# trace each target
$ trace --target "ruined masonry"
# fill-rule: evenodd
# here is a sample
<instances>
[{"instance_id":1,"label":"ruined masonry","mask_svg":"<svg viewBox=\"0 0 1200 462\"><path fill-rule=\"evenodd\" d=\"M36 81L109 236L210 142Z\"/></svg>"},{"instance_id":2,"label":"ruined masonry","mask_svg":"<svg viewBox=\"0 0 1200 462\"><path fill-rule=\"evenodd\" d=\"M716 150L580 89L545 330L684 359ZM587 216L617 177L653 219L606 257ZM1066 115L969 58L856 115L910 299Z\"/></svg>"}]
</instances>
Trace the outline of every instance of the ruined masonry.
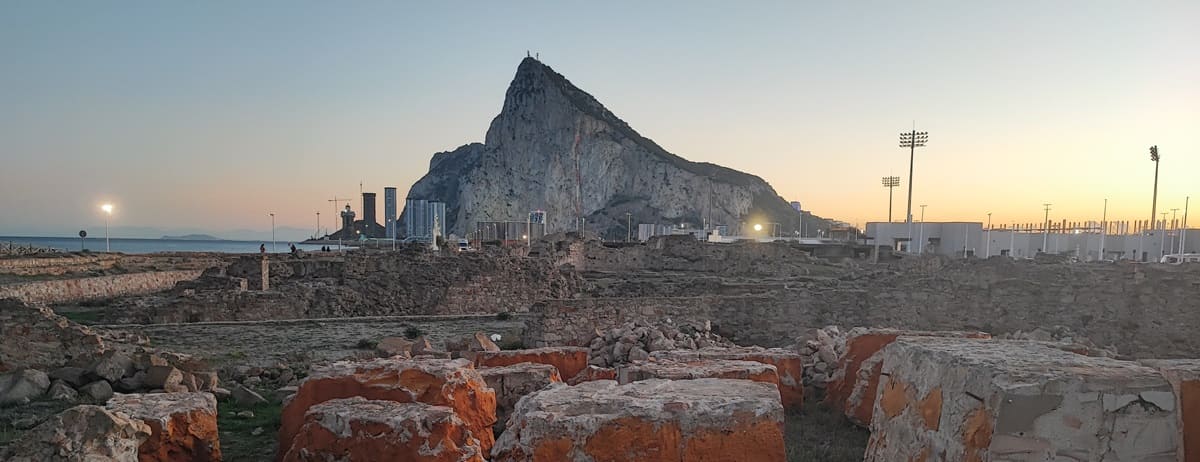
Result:
<instances>
[{"instance_id":1,"label":"ruined masonry","mask_svg":"<svg viewBox=\"0 0 1200 462\"><path fill-rule=\"evenodd\" d=\"M192 461L196 462L221 460L221 455L217 423L217 405L213 394L202 392L134 394L116 394L107 404L107 410L123 414L149 425L151 436L138 447L138 461L145 462Z\"/></svg>"},{"instance_id":2,"label":"ruined masonry","mask_svg":"<svg viewBox=\"0 0 1200 462\"><path fill-rule=\"evenodd\" d=\"M554 384L521 400L492 453L492 462L539 461L583 462L588 461L661 461L665 462L784 461L783 412L774 385L744 380L706 379L673 381L653 379L622 385L607 380L587 382L576 386Z\"/></svg>"},{"instance_id":3,"label":"ruined masonry","mask_svg":"<svg viewBox=\"0 0 1200 462\"><path fill-rule=\"evenodd\" d=\"M1067 460L1120 462L1175 461L1178 443L1177 403L1170 384L1156 370L1130 362L1083 356L1035 342L924 337L902 337L883 349L882 373L865 461L876 462L935 460L951 462L990 461Z\"/></svg>"}]
</instances>

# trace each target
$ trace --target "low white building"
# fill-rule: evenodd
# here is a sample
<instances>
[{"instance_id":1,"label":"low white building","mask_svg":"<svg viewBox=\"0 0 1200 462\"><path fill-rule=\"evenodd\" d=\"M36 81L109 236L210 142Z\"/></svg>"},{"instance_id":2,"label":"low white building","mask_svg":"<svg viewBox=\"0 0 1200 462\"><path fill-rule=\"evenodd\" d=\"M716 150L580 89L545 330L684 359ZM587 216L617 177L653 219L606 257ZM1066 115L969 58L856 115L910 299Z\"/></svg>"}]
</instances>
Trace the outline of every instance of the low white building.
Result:
<instances>
[{"instance_id":1,"label":"low white building","mask_svg":"<svg viewBox=\"0 0 1200 462\"><path fill-rule=\"evenodd\" d=\"M876 245L887 245L900 252L925 253L959 257L976 255L983 256L982 240L983 224L979 222L915 222L910 225L906 223L869 222L866 226L866 235L872 238Z\"/></svg>"},{"instance_id":2,"label":"low white building","mask_svg":"<svg viewBox=\"0 0 1200 462\"><path fill-rule=\"evenodd\" d=\"M933 222L908 224L871 222L867 224L867 233L877 245L887 245L898 251L915 253L922 252L955 257L972 256L983 258L990 256L1010 256L1018 258L1030 258L1040 252L1071 256L1083 261L1132 259L1157 262L1166 254L1200 252L1200 229L1154 230L1140 234L1104 235L1094 231L1051 232L1000 230L985 230L981 222Z\"/></svg>"}]
</instances>

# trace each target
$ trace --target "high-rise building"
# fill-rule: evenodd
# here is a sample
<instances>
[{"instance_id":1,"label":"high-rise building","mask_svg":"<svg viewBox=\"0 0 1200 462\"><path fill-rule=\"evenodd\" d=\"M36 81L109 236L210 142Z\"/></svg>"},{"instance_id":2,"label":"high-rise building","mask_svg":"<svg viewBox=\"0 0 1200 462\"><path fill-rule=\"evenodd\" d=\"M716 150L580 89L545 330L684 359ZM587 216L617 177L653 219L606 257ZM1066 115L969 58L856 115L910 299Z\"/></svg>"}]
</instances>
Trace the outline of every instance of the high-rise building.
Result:
<instances>
[{"instance_id":1,"label":"high-rise building","mask_svg":"<svg viewBox=\"0 0 1200 462\"><path fill-rule=\"evenodd\" d=\"M394 187L385 187L384 192L385 211L384 212L385 238L396 238L397 198L397 189Z\"/></svg>"},{"instance_id":2,"label":"high-rise building","mask_svg":"<svg viewBox=\"0 0 1200 462\"><path fill-rule=\"evenodd\" d=\"M445 202L431 201L420 199L414 199L408 198L406 202L404 216L405 220L405 236L410 239L427 240L432 239L434 230L434 222L437 221L439 235L446 236L448 227Z\"/></svg>"},{"instance_id":3,"label":"high-rise building","mask_svg":"<svg viewBox=\"0 0 1200 462\"><path fill-rule=\"evenodd\" d=\"M372 192L362 192L363 208L363 221L369 226L377 223L376 218L376 201L375 203L376 194Z\"/></svg>"}]
</instances>

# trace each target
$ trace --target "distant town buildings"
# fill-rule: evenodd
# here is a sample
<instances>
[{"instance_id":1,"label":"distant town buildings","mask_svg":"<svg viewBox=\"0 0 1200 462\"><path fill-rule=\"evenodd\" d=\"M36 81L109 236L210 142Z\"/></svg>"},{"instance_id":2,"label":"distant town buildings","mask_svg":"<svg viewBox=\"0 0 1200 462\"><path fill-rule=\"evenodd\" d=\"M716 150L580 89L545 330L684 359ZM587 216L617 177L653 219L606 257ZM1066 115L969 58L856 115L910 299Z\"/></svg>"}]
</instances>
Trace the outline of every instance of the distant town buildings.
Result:
<instances>
[{"instance_id":1,"label":"distant town buildings","mask_svg":"<svg viewBox=\"0 0 1200 462\"><path fill-rule=\"evenodd\" d=\"M385 210L384 215L385 237L391 239L396 238L396 223L398 215L397 210L397 188L393 187L384 187L384 204Z\"/></svg>"},{"instance_id":2,"label":"distant town buildings","mask_svg":"<svg viewBox=\"0 0 1200 462\"><path fill-rule=\"evenodd\" d=\"M441 234L445 236L445 229L447 229L446 206L445 202L407 198L405 206L404 220L405 230L405 238L410 240L429 241L433 239L435 219L439 225Z\"/></svg>"}]
</instances>

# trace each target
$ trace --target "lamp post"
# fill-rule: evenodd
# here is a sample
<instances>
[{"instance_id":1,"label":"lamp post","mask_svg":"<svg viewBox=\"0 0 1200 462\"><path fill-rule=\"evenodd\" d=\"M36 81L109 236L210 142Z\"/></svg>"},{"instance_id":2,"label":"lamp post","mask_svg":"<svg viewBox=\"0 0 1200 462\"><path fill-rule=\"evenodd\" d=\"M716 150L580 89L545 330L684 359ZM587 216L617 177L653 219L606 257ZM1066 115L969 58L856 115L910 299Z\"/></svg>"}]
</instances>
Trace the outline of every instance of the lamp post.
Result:
<instances>
[{"instance_id":1,"label":"lamp post","mask_svg":"<svg viewBox=\"0 0 1200 462\"><path fill-rule=\"evenodd\" d=\"M987 241L985 247L985 259L990 258L990 245L991 241L990 237L992 224L992 212L987 212L988 220Z\"/></svg>"},{"instance_id":2,"label":"lamp post","mask_svg":"<svg viewBox=\"0 0 1200 462\"><path fill-rule=\"evenodd\" d=\"M900 134L899 146L903 148L906 147L910 149L910 172L908 186L908 195L906 216L906 220L908 231L908 237L911 241L912 221L912 199L913 177L915 154L915 147L924 147L928 137L927 132L916 132L914 127L912 131Z\"/></svg>"},{"instance_id":3,"label":"lamp post","mask_svg":"<svg viewBox=\"0 0 1200 462\"><path fill-rule=\"evenodd\" d=\"M627 220L627 235L626 242L630 242L631 240L631 214L630 212L626 212Z\"/></svg>"},{"instance_id":4,"label":"lamp post","mask_svg":"<svg viewBox=\"0 0 1200 462\"><path fill-rule=\"evenodd\" d=\"M1176 232L1172 236L1172 241L1171 246L1172 252L1176 247L1175 243L1177 239L1178 232L1177 219L1177 212L1180 208L1171 208L1172 215L1172 219L1170 223L1171 228Z\"/></svg>"},{"instance_id":5,"label":"lamp post","mask_svg":"<svg viewBox=\"0 0 1200 462\"><path fill-rule=\"evenodd\" d=\"M918 254L923 254L924 242L923 234L924 218L925 209L928 204L920 204L921 211L920 220L920 225L918 247Z\"/></svg>"},{"instance_id":6,"label":"lamp post","mask_svg":"<svg viewBox=\"0 0 1200 462\"><path fill-rule=\"evenodd\" d=\"M1156 145L1150 147L1150 158L1155 164L1155 169L1154 186L1152 202L1151 223L1152 224L1151 229L1155 228L1153 225L1156 218L1157 186L1158 180L1158 175L1160 156Z\"/></svg>"},{"instance_id":7,"label":"lamp post","mask_svg":"<svg viewBox=\"0 0 1200 462\"><path fill-rule=\"evenodd\" d=\"M1048 213L1052 204L1048 203L1044 203L1045 216L1044 227L1044 236L1043 245L1041 249L1043 253L1048 253L1048 239L1050 224L1048 217Z\"/></svg>"},{"instance_id":8,"label":"lamp post","mask_svg":"<svg viewBox=\"0 0 1200 462\"><path fill-rule=\"evenodd\" d=\"M101 206L101 208L105 213L105 231L106 253L110 252L109 231L109 220L112 214L114 208L112 204L106 203Z\"/></svg>"},{"instance_id":9,"label":"lamp post","mask_svg":"<svg viewBox=\"0 0 1200 462\"><path fill-rule=\"evenodd\" d=\"M892 215L893 195L894 187L898 186L900 182L900 178L896 176L889 176L885 177L882 177L882 185L889 189L889 199L888 222L892 224Z\"/></svg>"},{"instance_id":10,"label":"lamp post","mask_svg":"<svg viewBox=\"0 0 1200 462\"><path fill-rule=\"evenodd\" d=\"M320 212L318 211L317 210L316 215L317 224L316 233L314 234L314 238L318 238L320 235L320 221L319 216L320 218Z\"/></svg>"},{"instance_id":11,"label":"lamp post","mask_svg":"<svg viewBox=\"0 0 1200 462\"><path fill-rule=\"evenodd\" d=\"M1105 198L1104 203L1104 207L1102 215L1101 230L1098 260L1104 260L1105 256L1105 239L1107 232L1107 223L1106 219L1107 205L1107 198Z\"/></svg>"},{"instance_id":12,"label":"lamp post","mask_svg":"<svg viewBox=\"0 0 1200 462\"><path fill-rule=\"evenodd\" d=\"M272 246L272 253L276 252L275 226L275 213L270 211L269 215L271 218L271 224Z\"/></svg>"},{"instance_id":13,"label":"lamp post","mask_svg":"<svg viewBox=\"0 0 1200 462\"><path fill-rule=\"evenodd\" d=\"M1161 212L1163 225L1161 229L1162 231L1160 246L1160 258L1166 254L1165 240L1166 234L1166 216L1168 212Z\"/></svg>"},{"instance_id":14,"label":"lamp post","mask_svg":"<svg viewBox=\"0 0 1200 462\"><path fill-rule=\"evenodd\" d=\"M1188 207L1190 200L1190 196L1185 198L1185 203L1183 220L1182 227L1182 236L1181 234L1179 249L1178 253L1181 254L1185 253L1185 247L1187 230Z\"/></svg>"}]
</instances>

